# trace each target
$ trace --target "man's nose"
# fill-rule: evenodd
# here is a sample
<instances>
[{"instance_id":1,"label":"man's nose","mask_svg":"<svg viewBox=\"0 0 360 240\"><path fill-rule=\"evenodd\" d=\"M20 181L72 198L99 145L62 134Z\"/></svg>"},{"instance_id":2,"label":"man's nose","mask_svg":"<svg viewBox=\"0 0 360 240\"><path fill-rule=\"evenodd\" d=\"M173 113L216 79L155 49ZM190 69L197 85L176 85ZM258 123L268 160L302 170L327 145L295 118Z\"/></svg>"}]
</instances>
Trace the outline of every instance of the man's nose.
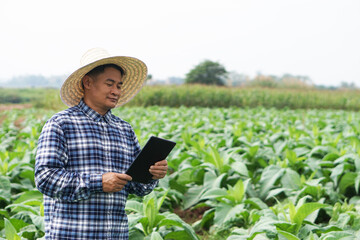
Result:
<instances>
[{"instance_id":1,"label":"man's nose","mask_svg":"<svg viewBox=\"0 0 360 240\"><path fill-rule=\"evenodd\" d=\"M114 86L111 90L111 94L115 95L117 95L115 96L120 95L121 91L121 89L120 89L115 86L115 88Z\"/></svg>"}]
</instances>

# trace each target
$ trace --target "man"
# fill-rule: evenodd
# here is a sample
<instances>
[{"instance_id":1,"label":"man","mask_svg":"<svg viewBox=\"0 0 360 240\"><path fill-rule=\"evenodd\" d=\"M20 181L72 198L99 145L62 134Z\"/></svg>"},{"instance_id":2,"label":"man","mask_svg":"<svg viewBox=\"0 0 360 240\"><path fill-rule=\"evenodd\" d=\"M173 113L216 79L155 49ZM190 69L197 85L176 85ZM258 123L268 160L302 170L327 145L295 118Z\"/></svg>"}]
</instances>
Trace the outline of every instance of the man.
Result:
<instances>
[{"instance_id":1,"label":"man","mask_svg":"<svg viewBox=\"0 0 360 240\"><path fill-rule=\"evenodd\" d=\"M92 49L85 54L82 59L83 66L70 75L63 85L60 92L62 99L70 108L56 114L46 122L39 138L35 168L35 179L37 188L44 194L44 207L46 239L128 239L128 228L125 210L126 199L130 193L142 196L152 192L159 180L167 174L167 161L163 160L157 163L149 169L154 179L148 184L133 182L131 177L125 173L140 150L138 141L130 124L111 114L111 109L122 105L131 99L141 88L147 76L147 67L141 60L129 57L110 57L103 49Z\"/></svg>"}]
</instances>

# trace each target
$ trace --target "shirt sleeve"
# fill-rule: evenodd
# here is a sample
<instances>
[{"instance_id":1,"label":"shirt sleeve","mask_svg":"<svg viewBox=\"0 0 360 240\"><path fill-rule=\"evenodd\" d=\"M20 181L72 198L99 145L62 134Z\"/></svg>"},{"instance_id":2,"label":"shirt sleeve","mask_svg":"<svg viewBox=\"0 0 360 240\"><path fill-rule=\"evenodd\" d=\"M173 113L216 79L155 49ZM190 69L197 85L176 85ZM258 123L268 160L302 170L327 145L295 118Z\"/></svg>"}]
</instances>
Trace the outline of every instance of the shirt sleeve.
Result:
<instances>
[{"instance_id":1,"label":"shirt sleeve","mask_svg":"<svg viewBox=\"0 0 360 240\"><path fill-rule=\"evenodd\" d=\"M102 191L102 174L93 174L81 173L73 171L67 171L65 167L68 160L67 148L67 144L64 136L64 132L56 121L52 119L45 124L39 138L36 157L35 170L35 182L39 191L48 196L66 201L78 201L88 199L92 193L98 192Z\"/></svg>"},{"instance_id":2,"label":"shirt sleeve","mask_svg":"<svg viewBox=\"0 0 360 240\"><path fill-rule=\"evenodd\" d=\"M150 193L157 185L159 181L160 180L151 180L150 183L146 184L134 182L133 181L129 182L128 183L125 187L127 188L128 193L133 194L140 196L144 196Z\"/></svg>"}]
</instances>

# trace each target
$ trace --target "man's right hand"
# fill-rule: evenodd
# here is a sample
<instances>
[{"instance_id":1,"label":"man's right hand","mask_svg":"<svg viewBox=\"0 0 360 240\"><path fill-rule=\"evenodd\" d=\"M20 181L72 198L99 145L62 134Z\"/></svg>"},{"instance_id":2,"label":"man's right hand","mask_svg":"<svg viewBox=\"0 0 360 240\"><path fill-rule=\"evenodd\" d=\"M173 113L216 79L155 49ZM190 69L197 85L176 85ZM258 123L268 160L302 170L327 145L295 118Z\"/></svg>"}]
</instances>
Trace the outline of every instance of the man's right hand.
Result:
<instances>
[{"instance_id":1,"label":"man's right hand","mask_svg":"<svg viewBox=\"0 0 360 240\"><path fill-rule=\"evenodd\" d=\"M102 175L103 191L109 193L121 191L123 187L127 184L127 182L132 180L132 177L126 174L122 174L113 172L109 172Z\"/></svg>"}]
</instances>

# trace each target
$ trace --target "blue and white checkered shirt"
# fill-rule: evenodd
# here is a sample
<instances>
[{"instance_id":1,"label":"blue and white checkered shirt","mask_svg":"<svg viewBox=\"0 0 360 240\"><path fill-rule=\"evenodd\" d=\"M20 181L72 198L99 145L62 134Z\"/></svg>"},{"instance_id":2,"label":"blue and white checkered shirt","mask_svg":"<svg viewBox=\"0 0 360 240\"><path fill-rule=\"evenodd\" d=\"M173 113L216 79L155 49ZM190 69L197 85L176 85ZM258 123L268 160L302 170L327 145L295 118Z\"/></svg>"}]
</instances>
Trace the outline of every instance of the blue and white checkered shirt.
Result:
<instances>
[{"instance_id":1,"label":"blue and white checkered shirt","mask_svg":"<svg viewBox=\"0 0 360 240\"><path fill-rule=\"evenodd\" d=\"M130 193L142 196L151 192L159 181L153 181L148 184L129 182L120 192L112 193L104 193L102 187L102 175L107 172L113 172L124 173L131 164L140 150L138 141L130 124L113 115L109 111L103 116L96 112L81 101L78 105L56 114L45 123L38 142L35 169L35 179L37 188L44 194L44 208L46 239L81 239L86 240L97 239L128 239L128 225L125 210L126 199Z\"/></svg>"}]
</instances>

